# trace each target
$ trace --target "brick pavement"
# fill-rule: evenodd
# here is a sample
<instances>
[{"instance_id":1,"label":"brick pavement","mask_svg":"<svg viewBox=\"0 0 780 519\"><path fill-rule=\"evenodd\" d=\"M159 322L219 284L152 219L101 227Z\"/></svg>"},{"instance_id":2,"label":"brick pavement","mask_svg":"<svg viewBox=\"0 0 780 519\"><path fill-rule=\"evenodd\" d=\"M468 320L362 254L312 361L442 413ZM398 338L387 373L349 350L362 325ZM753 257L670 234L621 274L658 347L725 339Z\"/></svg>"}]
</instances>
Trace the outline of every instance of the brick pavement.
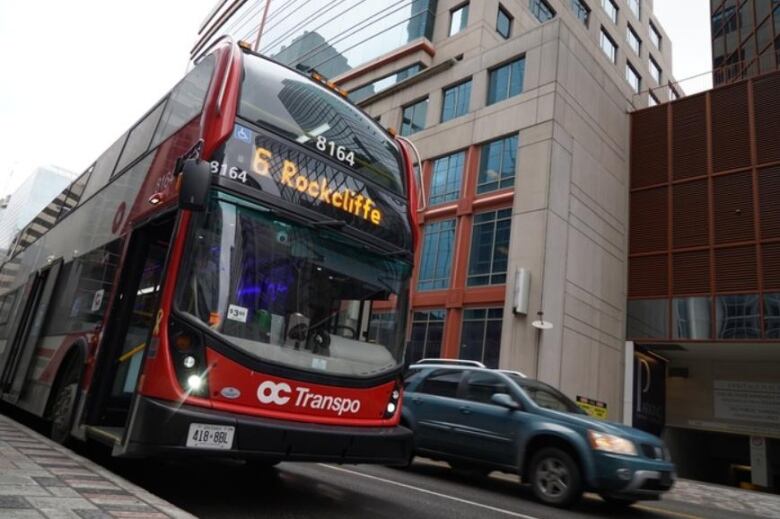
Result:
<instances>
[{"instance_id":1,"label":"brick pavement","mask_svg":"<svg viewBox=\"0 0 780 519\"><path fill-rule=\"evenodd\" d=\"M768 519L780 519L780 495L754 491L681 479L677 481L671 491L664 495L663 499L710 507L733 512L749 514Z\"/></svg>"},{"instance_id":2,"label":"brick pavement","mask_svg":"<svg viewBox=\"0 0 780 519\"><path fill-rule=\"evenodd\" d=\"M0 415L0 518L6 519L25 518L72 518L79 519L128 518L161 519L194 517L144 490L7 417Z\"/></svg>"}]
</instances>

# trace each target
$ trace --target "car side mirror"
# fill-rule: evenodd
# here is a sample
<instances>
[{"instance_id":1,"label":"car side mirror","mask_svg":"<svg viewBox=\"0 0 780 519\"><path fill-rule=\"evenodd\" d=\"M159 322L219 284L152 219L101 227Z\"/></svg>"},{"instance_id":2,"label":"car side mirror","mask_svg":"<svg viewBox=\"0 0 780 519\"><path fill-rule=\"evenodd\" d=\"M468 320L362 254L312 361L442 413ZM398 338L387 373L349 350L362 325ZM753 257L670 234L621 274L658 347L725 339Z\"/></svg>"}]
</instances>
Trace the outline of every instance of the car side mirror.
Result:
<instances>
[{"instance_id":1,"label":"car side mirror","mask_svg":"<svg viewBox=\"0 0 780 519\"><path fill-rule=\"evenodd\" d=\"M490 401L492 403L511 410L519 410L520 406L511 396L505 393L497 393L492 395Z\"/></svg>"},{"instance_id":2,"label":"car side mirror","mask_svg":"<svg viewBox=\"0 0 780 519\"><path fill-rule=\"evenodd\" d=\"M191 159L186 159L182 165L181 178L181 182L179 192L179 208L199 212L205 210L207 205L209 189L211 184L211 174L209 162L201 160Z\"/></svg>"}]
</instances>

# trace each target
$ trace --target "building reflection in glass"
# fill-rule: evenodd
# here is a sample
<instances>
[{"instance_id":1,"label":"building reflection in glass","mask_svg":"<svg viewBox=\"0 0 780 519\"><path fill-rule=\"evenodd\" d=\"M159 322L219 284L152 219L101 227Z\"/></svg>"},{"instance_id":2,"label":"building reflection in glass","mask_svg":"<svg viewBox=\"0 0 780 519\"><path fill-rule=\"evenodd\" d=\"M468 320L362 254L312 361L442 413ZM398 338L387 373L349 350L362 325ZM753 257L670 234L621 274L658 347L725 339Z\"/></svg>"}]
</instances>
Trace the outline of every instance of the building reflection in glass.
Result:
<instances>
[{"instance_id":1,"label":"building reflection in glass","mask_svg":"<svg viewBox=\"0 0 780 519\"><path fill-rule=\"evenodd\" d=\"M676 298L672 300L673 310L673 338L699 340L706 339L710 339L712 334L711 305L711 297L689 297L687 298Z\"/></svg>"},{"instance_id":2,"label":"building reflection in glass","mask_svg":"<svg viewBox=\"0 0 780 519\"><path fill-rule=\"evenodd\" d=\"M717 339L756 339L761 338L759 298L759 294L749 294L747 295L726 295L717 297Z\"/></svg>"}]
</instances>

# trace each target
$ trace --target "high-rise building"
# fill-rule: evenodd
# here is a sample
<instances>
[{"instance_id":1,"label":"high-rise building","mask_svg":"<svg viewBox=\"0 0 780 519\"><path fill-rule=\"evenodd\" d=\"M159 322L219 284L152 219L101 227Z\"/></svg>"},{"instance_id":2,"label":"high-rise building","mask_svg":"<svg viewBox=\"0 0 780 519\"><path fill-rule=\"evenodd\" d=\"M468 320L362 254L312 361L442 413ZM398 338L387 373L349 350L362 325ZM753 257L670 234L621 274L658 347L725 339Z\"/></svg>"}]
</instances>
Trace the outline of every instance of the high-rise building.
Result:
<instances>
[{"instance_id":1,"label":"high-rise building","mask_svg":"<svg viewBox=\"0 0 780 519\"><path fill-rule=\"evenodd\" d=\"M422 154L426 197L413 285L409 357L441 356L477 359L491 366L519 370L557 386L572 397L582 396L605 403L609 419L623 419L628 235L629 111L677 97L671 72L671 42L653 13L651 0L499 0L327 1L286 1L239 0L219 2L200 28L193 59L223 33L249 42L265 54L289 64L322 71L338 63L330 77L382 125L394 128L414 141ZM553 325L544 331L532 324L537 319Z\"/></svg>"},{"instance_id":2,"label":"high-rise building","mask_svg":"<svg viewBox=\"0 0 780 519\"><path fill-rule=\"evenodd\" d=\"M736 81L772 71L777 70L780 64L780 2L773 0L710 0L711 7L712 35L713 80L715 86Z\"/></svg>"}]
</instances>

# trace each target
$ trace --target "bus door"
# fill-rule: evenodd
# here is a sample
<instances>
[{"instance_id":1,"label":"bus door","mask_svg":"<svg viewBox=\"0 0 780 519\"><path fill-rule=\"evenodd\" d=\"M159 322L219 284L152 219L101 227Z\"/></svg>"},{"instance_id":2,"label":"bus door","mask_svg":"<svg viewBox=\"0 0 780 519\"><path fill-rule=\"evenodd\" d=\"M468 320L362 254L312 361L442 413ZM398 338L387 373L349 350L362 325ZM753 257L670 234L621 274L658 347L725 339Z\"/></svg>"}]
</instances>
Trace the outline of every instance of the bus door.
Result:
<instances>
[{"instance_id":1,"label":"bus door","mask_svg":"<svg viewBox=\"0 0 780 519\"><path fill-rule=\"evenodd\" d=\"M10 347L6 349L6 355L0 362L1 369L0 382L0 393L5 393L4 399L13 403L17 402L21 395L24 384L27 378L36 347L63 262L60 258L41 270L30 275L23 292L23 298L17 308L12 331L9 335Z\"/></svg>"},{"instance_id":2,"label":"bus door","mask_svg":"<svg viewBox=\"0 0 780 519\"><path fill-rule=\"evenodd\" d=\"M124 427L140 373L144 352L154 325L159 301L161 278L175 221L172 214L153 221L135 230L130 238L109 320L97 362L95 399L89 423L110 427Z\"/></svg>"}]
</instances>

